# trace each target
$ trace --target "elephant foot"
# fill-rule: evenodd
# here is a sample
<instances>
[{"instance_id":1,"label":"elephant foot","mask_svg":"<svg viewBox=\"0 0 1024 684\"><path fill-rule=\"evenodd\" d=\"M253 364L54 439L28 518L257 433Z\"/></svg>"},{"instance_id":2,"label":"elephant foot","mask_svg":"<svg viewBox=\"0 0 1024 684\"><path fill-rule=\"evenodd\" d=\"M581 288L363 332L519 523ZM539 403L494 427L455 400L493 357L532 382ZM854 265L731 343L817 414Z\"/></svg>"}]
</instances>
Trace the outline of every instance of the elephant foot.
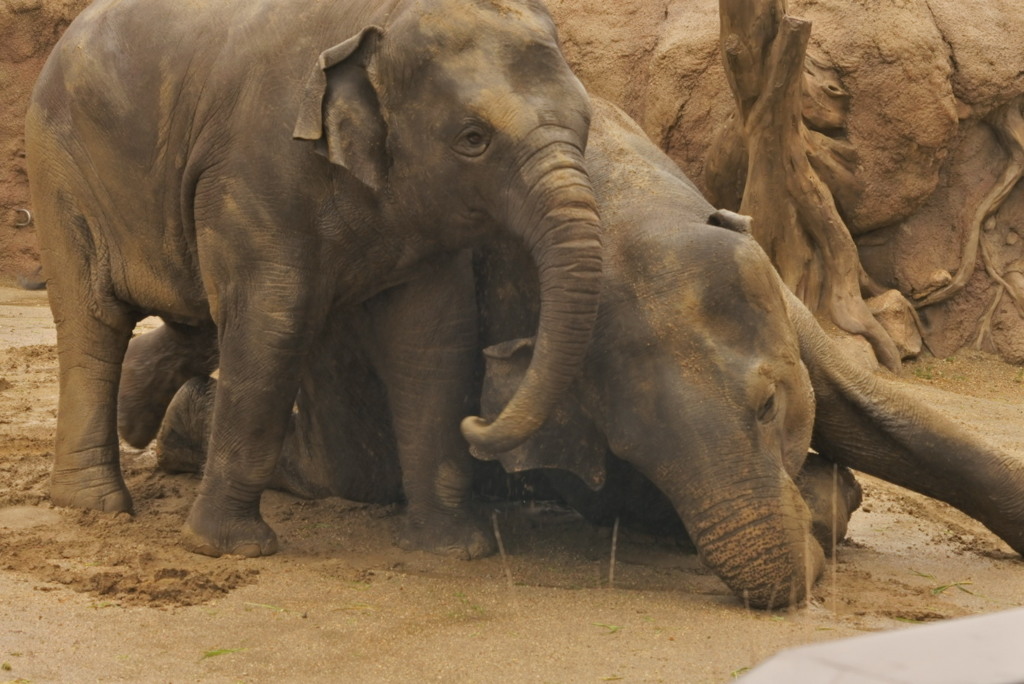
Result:
<instances>
[{"instance_id":1,"label":"elephant foot","mask_svg":"<svg viewBox=\"0 0 1024 684\"><path fill-rule=\"evenodd\" d=\"M205 461L205 443L200 444L192 440L190 436L175 430L162 428L159 434L156 449L157 465L160 469L169 474L185 473L196 473L200 472Z\"/></svg>"},{"instance_id":2,"label":"elephant foot","mask_svg":"<svg viewBox=\"0 0 1024 684\"><path fill-rule=\"evenodd\" d=\"M192 508L183 528L183 544L190 551L207 556L218 557L226 554L253 557L272 555L278 551L277 535L258 513L258 503L255 511L244 514L230 512L213 502L212 498L206 495L199 495Z\"/></svg>"},{"instance_id":3,"label":"elephant foot","mask_svg":"<svg viewBox=\"0 0 1024 684\"><path fill-rule=\"evenodd\" d=\"M51 474L50 489L50 499L55 506L96 510L108 513L133 512L133 506L131 496L124 482L119 465L115 463L78 468L54 468Z\"/></svg>"},{"instance_id":4,"label":"elephant foot","mask_svg":"<svg viewBox=\"0 0 1024 684\"><path fill-rule=\"evenodd\" d=\"M140 359L140 353L137 348L139 341L145 342L149 334L133 340L123 363L118 395L117 412L118 435L130 445L137 448L143 448L151 442L159 430L167 405L180 385L180 381L173 376L163 377L156 368Z\"/></svg>"},{"instance_id":5,"label":"elephant foot","mask_svg":"<svg viewBox=\"0 0 1024 684\"><path fill-rule=\"evenodd\" d=\"M417 550L467 560L489 556L496 552L497 547L492 531L479 516L463 511L422 515L408 514L398 540L399 547L408 551Z\"/></svg>"},{"instance_id":6,"label":"elephant foot","mask_svg":"<svg viewBox=\"0 0 1024 684\"><path fill-rule=\"evenodd\" d=\"M192 378L180 388L170 403L158 434L155 449L158 467L169 473L199 473L205 463L215 383L210 377Z\"/></svg>"},{"instance_id":7,"label":"elephant foot","mask_svg":"<svg viewBox=\"0 0 1024 684\"><path fill-rule=\"evenodd\" d=\"M818 454L809 454L803 468L796 478L796 483L811 512L811 533L830 557L835 545L846 537L849 518L862 502L862 490L851 471Z\"/></svg>"},{"instance_id":8,"label":"elephant foot","mask_svg":"<svg viewBox=\"0 0 1024 684\"><path fill-rule=\"evenodd\" d=\"M175 394L189 378L196 376L203 377L215 367L215 353L211 348L213 339L200 330L182 332L165 325L160 328L132 339L124 357L118 392L118 405L117 421L119 435L129 444L138 448L145 447L157 435L166 411Z\"/></svg>"},{"instance_id":9,"label":"elephant foot","mask_svg":"<svg viewBox=\"0 0 1024 684\"><path fill-rule=\"evenodd\" d=\"M120 437L131 446L140 449L148 445L158 431L162 414L159 407L154 407L150 401L123 392L118 400L118 432Z\"/></svg>"}]
</instances>

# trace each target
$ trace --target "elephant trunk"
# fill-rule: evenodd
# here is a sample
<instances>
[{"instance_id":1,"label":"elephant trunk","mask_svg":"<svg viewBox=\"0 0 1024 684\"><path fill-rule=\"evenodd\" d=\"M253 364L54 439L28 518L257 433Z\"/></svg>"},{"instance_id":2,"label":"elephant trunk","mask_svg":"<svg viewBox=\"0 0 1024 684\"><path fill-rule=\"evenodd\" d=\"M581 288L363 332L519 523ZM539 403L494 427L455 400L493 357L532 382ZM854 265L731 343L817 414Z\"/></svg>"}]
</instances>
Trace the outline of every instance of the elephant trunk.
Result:
<instances>
[{"instance_id":1,"label":"elephant trunk","mask_svg":"<svg viewBox=\"0 0 1024 684\"><path fill-rule=\"evenodd\" d=\"M797 604L805 600L811 586L819 576L824 566L824 551L810 532L810 512L795 484L781 467L753 478L749 472L723 479L720 472L709 478L696 477L690 480L683 492L668 492L704 562L745 604L753 608L770 609Z\"/></svg>"},{"instance_id":2,"label":"elephant trunk","mask_svg":"<svg viewBox=\"0 0 1024 684\"><path fill-rule=\"evenodd\" d=\"M513 449L539 429L553 409L558 398L579 372L596 319L602 272L602 250L596 200L583 164L583 155L577 145L555 139L527 159L509 193L509 214L513 228L524 240L538 269L541 302L537 339L532 361L518 389L499 416L491 424L477 417L466 418L462 424L463 434L471 445L482 451L496 453Z\"/></svg>"}]
</instances>

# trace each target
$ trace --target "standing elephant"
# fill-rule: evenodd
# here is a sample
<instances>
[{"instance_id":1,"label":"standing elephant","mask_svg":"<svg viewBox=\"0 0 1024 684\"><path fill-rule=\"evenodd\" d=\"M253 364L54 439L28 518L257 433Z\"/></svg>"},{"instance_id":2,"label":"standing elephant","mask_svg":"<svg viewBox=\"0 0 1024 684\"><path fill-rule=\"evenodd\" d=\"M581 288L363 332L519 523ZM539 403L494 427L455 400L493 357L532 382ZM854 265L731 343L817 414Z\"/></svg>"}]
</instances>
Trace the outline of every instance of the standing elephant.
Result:
<instances>
[{"instance_id":1,"label":"standing elephant","mask_svg":"<svg viewBox=\"0 0 1024 684\"><path fill-rule=\"evenodd\" d=\"M156 344L191 349L147 385L168 400L182 377L220 367L205 477L185 526L186 544L200 553L270 554L278 547L275 534L259 515L260 496L275 469L308 351L329 319L343 332L348 326L335 315L388 289L393 312L420 311L421 292L397 286L412 280L446 282L457 251L502 231L517 236L534 259L544 284L537 361L506 411L491 424L467 417L461 427L470 443L500 452L534 432L579 368L596 313L602 256L595 200L582 162L590 118L588 97L560 54L552 20L536 0L336 0L226 0L195 5L174 0L98 0L80 15L57 44L36 85L27 119L29 173L59 352L60 398L51 498L58 505L127 512L132 504L118 465L117 403L121 373L133 326L143 315L158 314L167 324ZM476 313L456 301L422 304L446 323L434 327L437 343L412 362L389 367L410 393L389 395L403 464L423 490L409 535L411 545L459 544L469 556L488 552L487 535L467 512L462 493L470 466L458 428L470 367ZM130 441L142 445L155 434L162 411L131 421ZM416 429L427 406L438 427L427 440ZM429 535L438 528L450 537L439 541Z\"/></svg>"},{"instance_id":2,"label":"standing elephant","mask_svg":"<svg viewBox=\"0 0 1024 684\"><path fill-rule=\"evenodd\" d=\"M598 319L581 375L542 429L520 446L500 455L477 448L479 457L498 458L508 471L550 468L578 475L553 479L569 501L590 515L678 515L707 565L752 606L770 607L799 602L822 568L823 550L833 539L831 499L833 464L806 457L811 446L838 464L863 471L948 502L984 523L1019 552L1024 551L1024 463L1001 453L915 402L892 384L849 363L802 304L784 288L763 251L746 232L747 218L714 210L682 174L619 109L596 100L587 159L604 224L602 293ZM389 458L388 413L379 399L394 389L384 373L376 380L372 369L392 330L363 323L364 334L337 344L345 331L335 326L314 356L316 372L303 387L275 486L306 496L337 495L376 501L398 496L398 479L384 467ZM485 414L500 406L527 375L539 313L535 304L538 281L526 253L511 242L482 251L475 263L475 288L487 365L482 396ZM196 470L203 456L211 380L197 378L184 386L170 405L157 446L161 464L171 470ZM841 526L860 500L854 480L840 467L838 512ZM363 308L364 319L373 321L373 300ZM151 372L161 364L157 354L146 361ZM353 393L350 372L362 390ZM406 491L411 507L418 494Z\"/></svg>"}]
</instances>

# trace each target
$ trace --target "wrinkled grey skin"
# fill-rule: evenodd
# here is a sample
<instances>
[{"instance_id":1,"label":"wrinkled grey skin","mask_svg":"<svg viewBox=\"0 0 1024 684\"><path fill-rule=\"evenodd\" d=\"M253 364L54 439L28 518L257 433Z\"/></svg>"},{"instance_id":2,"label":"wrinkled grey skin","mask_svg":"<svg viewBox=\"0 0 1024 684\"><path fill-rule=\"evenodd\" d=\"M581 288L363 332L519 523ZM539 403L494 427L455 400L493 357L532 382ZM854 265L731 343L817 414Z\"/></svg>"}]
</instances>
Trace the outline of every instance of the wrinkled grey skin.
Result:
<instances>
[{"instance_id":1,"label":"wrinkled grey skin","mask_svg":"<svg viewBox=\"0 0 1024 684\"><path fill-rule=\"evenodd\" d=\"M521 447L499 456L507 469L553 466L573 470L585 482L600 483L608 451L635 468L666 494L708 566L751 605L766 606L797 602L821 570L822 548L831 532L822 516L821 485L832 469L801 472L809 446L837 463L946 501L981 521L1019 552L1024 552L1024 460L1001 453L910 398L889 383L852 365L827 337L807 309L781 283L762 250L743 231L743 217L713 210L685 177L624 117L597 103L588 161L604 223L604 276L598 320L579 381L551 419L563 423L552 436L545 427ZM493 411L524 371L529 325L485 313L487 343L505 342L489 348L483 412ZM483 312L494 311L497 301L509 310L508 273L517 266L504 256L479 271L494 282L484 284ZM841 515L857 504L846 486ZM519 287L520 310L528 308L528 292ZM551 437L577 448L548 448Z\"/></svg>"},{"instance_id":2,"label":"wrinkled grey skin","mask_svg":"<svg viewBox=\"0 0 1024 684\"><path fill-rule=\"evenodd\" d=\"M29 170L50 300L57 326L61 388L51 499L58 505L127 512L132 504L117 462L116 401L121 365L135 321L154 313L168 322L161 343L193 351L173 360L152 388L169 396L181 378L220 367L205 477L185 527L186 544L200 553L259 555L276 551L276 536L259 515L260 496L275 469L307 353L330 317L405 282L442 280L453 253L502 230L517 236L533 256L545 283L540 350L529 379L494 424L468 417L461 428L472 443L499 451L519 443L537 428L578 369L596 312L600 264L599 224L583 158L589 119L589 99L562 59L551 19L536 0L336 0L226 0L195 5L174 0L99 0L82 13L57 44L38 81L27 118ZM452 389L466 386L465 363L446 362L463 349L394 369L425 399L445 402L444 439L423 476L457 483L468 459L447 445L461 443ZM460 531L470 553L486 553L485 535L465 520L460 498L434 487L420 523ZM162 410L132 421L128 441L144 445L155 433ZM416 291L394 296L394 309L415 308ZM458 313L450 327L476 327L471 313Z\"/></svg>"},{"instance_id":3,"label":"wrinkled grey skin","mask_svg":"<svg viewBox=\"0 0 1024 684\"><path fill-rule=\"evenodd\" d=\"M621 112L597 100L587 161L599 200L604 228L604 271L598 320L580 377L544 427L521 446L499 456L506 469L554 468L577 475L554 480L572 503L594 518L678 516L708 566L751 606L770 607L799 602L821 570L823 554L860 500L857 487L843 467L858 469L950 503L983 522L1019 552L1024 550L1024 465L956 427L883 380L849 363L802 304L783 287L765 255L744 231L745 218L715 210ZM320 372L300 396L292 440L276 476L276 486L307 496L395 496L398 486L379 463L388 461L388 445L346 444L333 425L364 421L357 415L371 395L354 395L339 378L357 368L361 384L370 373L355 359L373 355L373 346L354 342L342 358L321 358ZM482 346L488 345L482 409L501 405L527 369L536 319L536 280L528 260L509 243L475 263ZM205 379L184 386L169 410L158 445L161 461L167 469L195 469L202 457ZM367 442L389 425L383 410L360 432ZM838 477L837 524L832 526L832 478ZM842 467L835 469L828 460L805 459L811 446ZM371 467L377 467L378 483L356 482ZM591 494L573 480L605 488ZM391 384L377 381L375 392L391 391Z\"/></svg>"}]
</instances>

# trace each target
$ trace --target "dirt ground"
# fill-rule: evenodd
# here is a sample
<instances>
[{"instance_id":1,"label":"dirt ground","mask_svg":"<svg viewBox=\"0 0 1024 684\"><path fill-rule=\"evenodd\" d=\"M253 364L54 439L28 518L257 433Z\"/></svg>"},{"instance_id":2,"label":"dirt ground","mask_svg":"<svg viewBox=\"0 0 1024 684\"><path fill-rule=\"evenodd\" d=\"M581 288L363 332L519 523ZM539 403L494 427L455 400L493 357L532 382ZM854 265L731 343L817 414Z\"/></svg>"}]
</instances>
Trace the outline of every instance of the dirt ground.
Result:
<instances>
[{"instance_id":1,"label":"dirt ground","mask_svg":"<svg viewBox=\"0 0 1024 684\"><path fill-rule=\"evenodd\" d=\"M54 336L44 293L0 288L0 650L0 682L99 681L168 682L328 681L724 682L787 647L1024 605L1024 561L978 524L946 506L863 476L866 500L807 608L771 613L747 611L694 557L665 540L623 531L618 537L613 582L609 575L612 535L552 506L508 506L494 514L507 554L468 563L401 551L391 544L399 518L396 510L333 499L313 503L271 491L264 498L264 515L281 536L282 552L265 559L205 558L180 549L177 534L198 481L195 476L159 474L152 451L123 448L123 466L138 509L135 517L53 509L45 499L57 394ZM908 390L1024 457L1024 370L981 355L963 354L951 359L918 361L903 373Z\"/></svg>"}]
</instances>

